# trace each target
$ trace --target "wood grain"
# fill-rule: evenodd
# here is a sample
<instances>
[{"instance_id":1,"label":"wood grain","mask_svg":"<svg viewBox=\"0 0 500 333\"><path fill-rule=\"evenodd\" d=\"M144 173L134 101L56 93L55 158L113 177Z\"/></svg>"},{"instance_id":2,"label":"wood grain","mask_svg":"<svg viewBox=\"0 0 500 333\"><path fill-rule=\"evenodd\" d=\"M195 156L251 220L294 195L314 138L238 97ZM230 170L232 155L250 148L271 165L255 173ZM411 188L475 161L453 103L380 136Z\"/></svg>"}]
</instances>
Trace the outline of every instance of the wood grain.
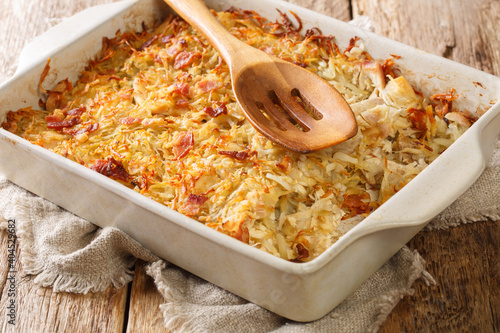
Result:
<instances>
[{"instance_id":1,"label":"wood grain","mask_svg":"<svg viewBox=\"0 0 500 333\"><path fill-rule=\"evenodd\" d=\"M409 242L410 248L418 250L427 262L427 269L436 280L436 285L429 287L418 280L414 285L415 293L401 300L381 328L380 332L500 332L500 229L498 221L490 221L465 225L443 231L421 232ZM500 75L500 35L497 30L500 19L500 0L458 0L454 1L434 0L407 1L402 0L288 0L291 2L346 21L360 15L370 16L377 33L496 75ZM16 280L18 325L9 331L29 332L164 332L158 307L163 301L150 278L145 275L143 263L137 263L133 283L118 290L111 288L102 293L79 295L64 293L55 294L48 289L35 286L31 276L25 276L18 262ZM76 1L54 0L0 0L0 39L3 45L0 49L0 83L13 74L19 52L28 41L62 19L92 5L110 2L114 0L80 0ZM4 258L7 252L6 232L0 232L0 331L9 332L6 314L6 305L9 299L6 295L7 264ZM18 261L22 254L17 252Z\"/></svg>"},{"instance_id":2,"label":"wood grain","mask_svg":"<svg viewBox=\"0 0 500 333\"><path fill-rule=\"evenodd\" d=\"M171 332L164 327L163 318L159 306L165 302L163 298L156 288L152 278L145 274L145 263L141 261L136 264L130 300L130 308L128 314L128 320L127 333L142 332L148 331L151 332Z\"/></svg>"},{"instance_id":3,"label":"wood grain","mask_svg":"<svg viewBox=\"0 0 500 333\"><path fill-rule=\"evenodd\" d=\"M34 38L47 30L65 18L69 17L84 9L95 5L114 2L119 0L87 0L83 1L45 0L40 1L24 0L17 0L13 1L3 0L0 3L0 33L2 44L0 51L0 83L14 74L17 64L18 57L23 47Z\"/></svg>"},{"instance_id":4,"label":"wood grain","mask_svg":"<svg viewBox=\"0 0 500 333\"><path fill-rule=\"evenodd\" d=\"M7 270L2 266L2 279L0 283L2 290L0 298L0 332L7 332L115 332L123 332L127 295L127 286L118 289L110 287L103 293L91 293L84 295L65 293L54 293L51 288L39 287L32 282L34 277L25 274L20 263L22 254L17 246L16 257L15 274L9 274L9 279L13 276L15 280L6 281ZM7 253L7 232L0 232L1 243L0 252L3 259ZM15 310L15 326L7 322L12 318L7 316L11 310L6 308L10 303L14 298ZM11 281L15 287L10 290L15 290L15 297L9 297L9 286Z\"/></svg>"},{"instance_id":5,"label":"wood grain","mask_svg":"<svg viewBox=\"0 0 500 333\"><path fill-rule=\"evenodd\" d=\"M325 15L337 18L338 20L348 21L352 19L350 1L348 0L290 0L285 0L285 1L304 7Z\"/></svg>"},{"instance_id":6,"label":"wood grain","mask_svg":"<svg viewBox=\"0 0 500 333\"><path fill-rule=\"evenodd\" d=\"M460 226L446 230L419 233L409 244L410 248L417 250L427 260L427 269L436 280L436 285L429 287L419 281L414 284L415 294L405 298L399 303L383 325L382 332L497 332L500 324L500 263L498 259L500 255L500 223L492 221Z\"/></svg>"},{"instance_id":7,"label":"wood grain","mask_svg":"<svg viewBox=\"0 0 500 333\"><path fill-rule=\"evenodd\" d=\"M325 149L345 141L356 135L358 131L355 116L350 107L341 94L328 83L310 71L293 64L288 61L274 57L243 42L227 31L200 0L165 0L175 12L206 38L211 45L215 47L230 69L233 92L241 109L251 124L264 136L285 148L303 154ZM298 103L286 100L294 89L299 91L304 100L314 101L314 110L323 116L319 119L310 117ZM270 91L274 93L277 100L282 101L279 108L268 96ZM290 121L291 117L298 121ZM300 124L300 129L295 125Z\"/></svg>"},{"instance_id":8,"label":"wood grain","mask_svg":"<svg viewBox=\"0 0 500 333\"><path fill-rule=\"evenodd\" d=\"M390 38L421 49L496 75L500 74L500 37L496 23L500 18L500 2L492 0L429 1L381 0L352 0L353 16L368 15L371 19L375 28L375 32Z\"/></svg>"}]
</instances>

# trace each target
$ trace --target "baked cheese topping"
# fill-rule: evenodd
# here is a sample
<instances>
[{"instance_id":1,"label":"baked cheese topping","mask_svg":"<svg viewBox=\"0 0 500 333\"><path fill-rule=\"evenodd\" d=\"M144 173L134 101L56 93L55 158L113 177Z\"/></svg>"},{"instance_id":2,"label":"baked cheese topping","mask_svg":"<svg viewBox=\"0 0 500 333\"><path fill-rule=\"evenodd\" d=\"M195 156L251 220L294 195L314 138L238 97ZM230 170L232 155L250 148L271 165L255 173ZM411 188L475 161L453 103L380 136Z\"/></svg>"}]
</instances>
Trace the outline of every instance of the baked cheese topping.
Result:
<instances>
[{"instance_id":1,"label":"baked cheese topping","mask_svg":"<svg viewBox=\"0 0 500 333\"><path fill-rule=\"evenodd\" d=\"M296 154L273 143L257 132L246 119L235 101L227 65L205 39L180 18L171 16L158 26L140 33L118 32L113 39L104 38L101 54L89 62L78 81L63 80L50 90L45 90L46 97L39 105L9 112L2 127L28 140L109 177L142 194L223 233L284 259L299 262L312 260L334 243L349 227L360 221L402 188L460 136L475 119L454 109L453 102L458 96L452 91L426 97L414 89L395 67L393 59L374 61L356 36L345 50L340 50L331 36L325 36L316 28L301 34L301 20L292 12L296 25L286 14L280 13L281 22L271 22L254 12L232 9L214 14L231 33L252 46L308 69L328 81L343 95L355 114L359 129L355 137L337 146L305 155ZM41 78L41 85L50 68L49 63Z\"/></svg>"}]
</instances>

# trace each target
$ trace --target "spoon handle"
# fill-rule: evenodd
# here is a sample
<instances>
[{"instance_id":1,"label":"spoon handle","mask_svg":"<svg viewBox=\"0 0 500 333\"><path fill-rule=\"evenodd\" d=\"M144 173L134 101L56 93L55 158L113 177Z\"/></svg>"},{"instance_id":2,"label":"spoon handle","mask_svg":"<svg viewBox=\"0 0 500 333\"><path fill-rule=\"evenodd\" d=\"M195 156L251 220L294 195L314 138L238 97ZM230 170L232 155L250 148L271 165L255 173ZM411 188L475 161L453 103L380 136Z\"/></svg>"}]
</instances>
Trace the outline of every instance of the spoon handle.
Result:
<instances>
[{"instance_id":1,"label":"spoon handle","mask_svg":"<svg viewBox=\"0 0 500 333\"><path fill-rule=\"evenodd\" d=\"M225 61L231 66L231 59L237 55L242 53L245 48L246 44L239 40L226 30L222 24L218 21L212 13L201 0L163 0L173 9L186 21L190 24L209 40L209 41L219 52Z\"/></svg>"}]
</instances>

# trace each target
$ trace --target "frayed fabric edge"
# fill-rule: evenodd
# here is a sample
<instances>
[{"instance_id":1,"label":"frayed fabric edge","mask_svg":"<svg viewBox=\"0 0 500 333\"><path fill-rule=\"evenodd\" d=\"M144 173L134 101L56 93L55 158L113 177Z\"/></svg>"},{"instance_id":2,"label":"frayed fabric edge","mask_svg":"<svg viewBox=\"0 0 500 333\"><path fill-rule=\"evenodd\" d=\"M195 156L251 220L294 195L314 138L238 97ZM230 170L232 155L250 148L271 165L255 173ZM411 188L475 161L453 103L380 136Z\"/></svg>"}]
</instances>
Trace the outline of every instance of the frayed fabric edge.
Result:
<instances>
[{"instance_id":1,"label":"frayed fabric edge","mask_svg":"<svg viewBox=\"0 0 500 333\"><path fill-rule=\"evenodd\" d=\"M465 215L453 218L439 217L434 220L425 227L425 231L440 230L444 230L464 224L468 224L486 221L489 220L496 221L500 220L500 207L496 207L486 212L480 214L474 215Z\"/></svg>"},{"instance_id":2,"label":"frayed fabric edge","mask_svg":"<svg viewBox=\"0 0 500 333\"><path fill-rule=\"evenodd\" d=\"M381 301L379 305L380 311L375 321L368 330L368 332L377 332L382 324L384 323L389 315L400 300L409 295L413 295L414 291L412 287L413 283L420 277L427 286L436 284L436 282L432 275L425 270L425 261L416 250L412 252L413 259L410 273L405 287L391 291L387 294L381 297Z\"/></svg>"},{"instance_id":3,"label":"frayed fabric edge","mask_svg":"<svg viewBox=\"0 0 500 333\"><path fill-rule=\"evenodd\" d=\"M103 277L101 276L94 278L91 282L82 277L54 272L47 268L43 260L39 260L37 255L33 250L34 246L33 241L34 237L33 232L33 224L29 206L25 200L17 200L16 207L16 232L21 253L20 260L26 275L36 275L34 283L42 287L51 287L54 292L65 292L83 294L105 291L111 283L116 289L132 281L134 272L128 269L111 277Z\"/></svg>"},{"instance_id":4,"label":"frayed fabric edge","mask_svg":"<svg viewBox=\"0 0 500 333\"><path fill-rule=\"evenodd\" d=\"M20 257L21 263L25 272L33 275L41 273L45 269L43 261L38 261L36 253L33 250L34 246L33 242L34 238L33 231L32 233L33 227L29 205L23 200L17 200L15 212L17 219L16 230L19 247L22 254Z\"/></svg>"},{"instance_id":5,"label":"frayed fabric edge","mask_svg":"<svg viewBox=\"0 0 500 333\"><path fill-rule=\"evenodd\" d=\"M163 281L162 274L162 270L166 268L167 263L161 259L146 266L146 274L153 278L155 285L160 293L161 293L166 303L160 305L160 309L162 313L164 321L164 326L169 330L182 333L199 332L193 325L192 320L181 311L177 310L179 306L173 304L182 304L185 300L180 296L175 294L167 284Z\"/></svg>"},{"instance_id":6,"label":"frayed fabric edge","mask_svg":"<svg viewBox=\"0 0 500 333\"><path fill-rule=\"evenodd\" d=\"M65 292L83 294L101 292L105 291L111 284L117 289L131 282L133 278L133 272L128 270L122 274L118 274L110 278L106 277L107 278L98 277L90 281L87 280L78 276L54 273L49 270L44 270L39 272L34 281L34 283L42 287L51 287L54 292Z\"/></svg>"}]
</instances>

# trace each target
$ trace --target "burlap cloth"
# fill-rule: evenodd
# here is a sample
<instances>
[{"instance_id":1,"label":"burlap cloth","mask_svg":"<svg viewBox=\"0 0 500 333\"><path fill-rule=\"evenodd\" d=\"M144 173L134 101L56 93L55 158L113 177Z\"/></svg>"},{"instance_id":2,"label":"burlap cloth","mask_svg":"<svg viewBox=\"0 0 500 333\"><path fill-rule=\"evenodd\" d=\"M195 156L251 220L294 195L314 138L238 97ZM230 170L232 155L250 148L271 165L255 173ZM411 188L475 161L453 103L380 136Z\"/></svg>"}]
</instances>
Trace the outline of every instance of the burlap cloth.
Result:
<instances>
[{"instance_id":1,"label":"burlap cloth","mask_svg":"<svg viewBox=\"0 0 500 333\"><path fill-rule=\"evenodd\" d=\"M21 260L24 272L36 276L34 282L40 286L52 288L57 292L63 291L77 293L100 292L112 285L118 288L133 280L133 266L138 258L147 262L146 271L153 279L165 302L160 306L164 319L165 326L173 331L194 332L363 332L376 331L400 299L413 293L411 286L419 278L429 285L436 282L425 269L425 262L417 252L404 247L395 255L353 294L322 319L309 323L298 323L283 318L228 292L160 259L118 229L112 228L102 229L13 184L0 175L0 229L6 229L8 219L15 219L18 239L22 253ZM488 167L476 183L454 203L431 222L426 229L442 229L461 224L500 218L500 149L497 143L497 149Z\"/></svg>"}]
</instances>

